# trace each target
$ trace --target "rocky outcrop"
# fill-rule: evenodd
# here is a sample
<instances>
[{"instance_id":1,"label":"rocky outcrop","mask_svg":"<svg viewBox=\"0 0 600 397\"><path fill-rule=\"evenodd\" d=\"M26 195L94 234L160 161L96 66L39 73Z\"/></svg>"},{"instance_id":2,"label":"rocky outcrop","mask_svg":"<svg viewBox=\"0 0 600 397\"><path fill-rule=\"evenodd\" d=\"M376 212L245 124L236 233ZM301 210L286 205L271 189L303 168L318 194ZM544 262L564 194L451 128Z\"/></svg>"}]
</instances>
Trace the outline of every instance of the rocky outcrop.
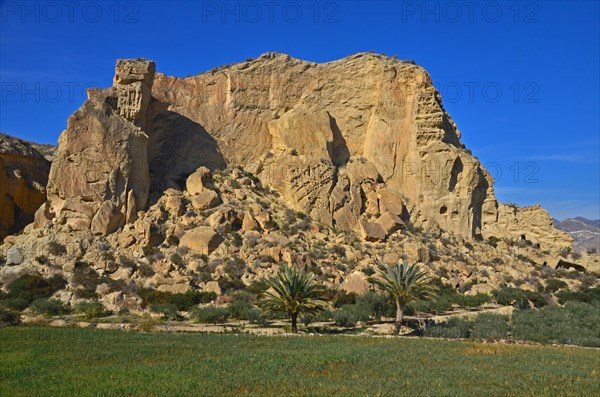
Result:
<instances>
[{"instance_id":1,"label":"rocky outcrop","mask_svg":"<svg viewBox=\"0 0 600 397\"><path fill-rule=\"evenodd\" d=\"M51 163L27 142L4 134L0 134L0 239L17 232L33 220L35 212L46 201L46 186Z\"/></svg>"},{"instance_id":2,"label":"rocky outcrop","mask_svg":"<svg viewBox=\"0 0 600 397\"><path fill-rule=\"evenodd\" d=\"M254 60L213 70L196 76L181 79L158 74L152 90L158 104L153 108L149 160L155 186L170 186L202 165L214 169L235 164L256 173L264 183L278 190L288 205L340 230L356 230L386 211L398 216L409 216L412 223L430 230L442 229L466 238L486 239L500 233L494 222L511 222L515 230L499 234L510 238L518 231L537 236L551 245L565 236L535 221L529 226L527 216L509 217L494 197L492 177L460 141L460 132L443 107L441 98L425 69L411 63L370 53L361 53L336 61L320 64L295 59L283 54L269 52ZM177 135L185 138L181 143L165 142ZM171 158L165 158L164 150L168 146ZM567 239L552 249L568 244Z\"/></svg>"},{"instance_id":3,"label":"rocky outcrop","mask_svg":"<svg viewBox=\"0 0 600 397\"><path fill-rule=\"evenodd\" d=\"M283 54L270 53L253 60L182 79L154 74L154 63L144 60L118 60L112 89L91 91L89 100L69 120L69 127L62 135L48 184L49 204L39 210L36 225L51 217L76 229L91 229L98 234L108 234L135 220L137 211L145 209L149 195L154 203L167 188L190 191L195 209L205 210L219 204L219 196L206 185L208 172L238 166L258 176L263 184L278 191L286 205L338 230L359 231L366 240L383 241L406 221L430 231L443 230L465 239L518 238L523 234L534 237L544 249L559 251L571 242L551 227L542 211L521 210L513 214L494 198L492 177L460 141L460 132L446 111L427 71L413 63L370 53L362 53L328 63L318 64L295 59ZM181 206L173 197L167 206L179 213ZM258 213L253 215L264 230Z\"/></svg>"},{"instance_id":4,"label":"rocky outcrop","mask_svg":"<svg viewBox=\"0 0 600 397\"><path fill-rule=\"evenodd\" d=\"M572 238L566 233L554 227L552 218L546 211L538 205L527 207L519 207L512 205L508 205L499 203L496 217L492 222L486 223L484 231L488 237L507 238L517 241L529 242L537 246L543 250L553 251L553 253L558 253L564 250L570 250L572 243Z\"/></svg>"},{"instance_id":5,"label":"rocky outcrop","mask_svg":"<svg viewBox=\"0 0 600 397\"><path fill-rule=\"evenodd\" d=\"M91 229L98 234L109 234L135 219L137 211L145 209L149 190L146 124L155 67L154 63L144 60L118 60L113 87L105 90L90 90L88 101L68 119L68 128L59 137L59 146L52 164L48 184L48 205L40 210L40 218L55 218L59 224L67 224L75 230Z\"/></svg>"}]
</instances>

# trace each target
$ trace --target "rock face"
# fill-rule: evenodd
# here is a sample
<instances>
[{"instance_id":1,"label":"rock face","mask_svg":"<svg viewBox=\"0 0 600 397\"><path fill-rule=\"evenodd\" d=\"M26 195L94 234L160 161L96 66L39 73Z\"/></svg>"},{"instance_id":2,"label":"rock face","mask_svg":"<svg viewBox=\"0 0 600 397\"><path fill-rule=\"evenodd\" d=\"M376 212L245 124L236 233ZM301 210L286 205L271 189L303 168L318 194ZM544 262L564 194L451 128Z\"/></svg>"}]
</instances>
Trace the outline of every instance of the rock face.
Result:
<instances>
[{"instance_id":1,"label":"rock face","mask_svg":"<svg viewBox=\"0 0 600 397\"><path fill-rule=\"evenodd\" d=\"M151 98L150 94L155 68L154 63L144 60L118 60L113 88L90 91L88 101L68 119L68 128L61 135L48 180L48 205L43 210L49 218L55 217L59 223L69 225L76 230L91 229L98 234L110 234L127 222L133 221L137 212L144 209L148 200L149 182L147 151L148 138L144 129L147 122L147 111Z\"/></svg>"},{"instance_id":2,"label":"rock face","mask_svg":"<svg viewBox=\"0 0 600 397\"><path fill-rule=\"evenodd\" d=\"M303 61L278 53L267 53L255 60L216 69L196 76L181 79L157 74L152 91L157 101L153 109L149 155L154 187L170 186L202 165L212 169L234 164L256 173L264 183L278 190L288 205L340 230L365 230L364 223L386 211L397 216L410 214L411 222L426 229L442 229L466 238L486 239L492 236L513 237L522 231L539 239L544 248L551 249L570 243L568 237L547 224L541 209L523 210L516 216L511 216L494 197L492 177L460 142L460 132L443 107L441 98L427 72L418 65L370 53L361 53L336 61L320 64ZM505 233L497 226L497 222L513 225ZM173 142L175 135L182 138L181 143ZM169 148L169 159L163 152Z\"/></svg>"},{"instance_id":3,"label":"rock face","mask_svg":"<svg viewBox=\"0 0 600 397\"><path fill-rule=\"evenodd\" d=\"M446 111L427 71L415 64L367 52L319 65L270 52L257 59L182 79L159 74L154 78L154 63L144 60L118 60L112 89L90 91L90 99L70 118L67 130L61 135L48 186L48 204L39 210L36 225L51 217L76 229L91 229L97 234L108 234L135 220L137 212L145 209L149 196L153 201L167 189L188 190L198 211L218 205L219 198L209 187L210 171L239 166L257 176L263 184L278 191L286 205L338 230L359 231L366 240L383 241L406 221L428 230L444 230L464 239L511 238L530 236L544 249L559 251L572 243L567 235L554 229L545 212L538 207L513 211L495 200L492 177L460 142L460 132ZM182 208L171 199L168 208ZM262 229L266 228L258 215L254 214Z\"/></svg>"},{"instance_id":4,"label":"rock face","mask_svg":"<svg viewBox=\"0 0 600 397\"><path fill-rule=\"evenodd\" d=\"M27 142L4 134L0 134L0 239L18 231L33 220L35 212L46 201L46 186L51 163Z\"/></svg>"}]
</instances>

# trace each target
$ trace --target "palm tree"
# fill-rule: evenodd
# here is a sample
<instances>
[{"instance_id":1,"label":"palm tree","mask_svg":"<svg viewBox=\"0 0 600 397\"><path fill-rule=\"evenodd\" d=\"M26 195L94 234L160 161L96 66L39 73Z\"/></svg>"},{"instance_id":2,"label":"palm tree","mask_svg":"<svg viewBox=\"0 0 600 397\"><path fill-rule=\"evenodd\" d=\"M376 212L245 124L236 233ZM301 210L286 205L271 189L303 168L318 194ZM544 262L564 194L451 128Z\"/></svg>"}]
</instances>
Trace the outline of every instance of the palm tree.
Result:
<instances>
[{"instance_id":1,"label":"palm tree","mask_svg":"<svg viewBox=\"0 0 600 397\"><path fill-rule=\"evenodd\" d=\"M384 271L379 271L376 277L373 278L373 282L386 292L391 300L396 304L396 316L394 334L399 335L406 306L417 300L434 300L437 291L436 287L430 284L430 279L426 272L418 265L409 265L406 262L389 267Z\"/></svg>"},{"instance_id":2,"label":"palm tree","mask_svg":"<svg viewBox=\"0 0 600 397\"><path fill-rule=\"evenodd\" d=\"M263 297L259 303L264 309L270 312L281 312L286 313L291 320L292 333L297 333L297 320L299 313L313 314L323 309L326 305L326 301L322 298L320 287L316 281L313 274L305 272L294 267L290 267L284 264L275 277L267 280L267 284L270 288L263 293Z\"/></svg>"}]
</instances>

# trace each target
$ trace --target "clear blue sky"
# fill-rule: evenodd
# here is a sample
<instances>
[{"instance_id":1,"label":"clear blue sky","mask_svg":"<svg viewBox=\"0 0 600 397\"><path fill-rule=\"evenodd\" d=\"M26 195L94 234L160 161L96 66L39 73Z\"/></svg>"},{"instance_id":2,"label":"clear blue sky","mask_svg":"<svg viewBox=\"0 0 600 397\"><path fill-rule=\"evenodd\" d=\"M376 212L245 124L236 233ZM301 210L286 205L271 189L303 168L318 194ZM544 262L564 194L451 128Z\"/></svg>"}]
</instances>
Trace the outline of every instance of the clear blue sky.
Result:
<instances>
[{"instance_id":1,"label":"clear blue sky","mask_svg":"<svg viewBox=\"0 0 600 397\"><path fill-rule=\"evenodd\" d=\"M269 2L175 2L84 1L30 2L1 1L0 23L0 72L1 88L0 131L42 143L56 143L69 115L83 103L85 86L110 86L116 58L146 57L155 61L158 70L169 75L184 76L196 74L223 64L242 61L265 52L278 51L318 63L369 50L414 60L428 70L443 95L445 106L463 134L463 141L497 178L496 192L499 199L525 205L540 203L559 219L578 215L600 219L600 97L599 62L600 42L598 2L511 2L491 1L439 2L407 1L297 2L280 0Z\"/></svg>"}]
</instances>

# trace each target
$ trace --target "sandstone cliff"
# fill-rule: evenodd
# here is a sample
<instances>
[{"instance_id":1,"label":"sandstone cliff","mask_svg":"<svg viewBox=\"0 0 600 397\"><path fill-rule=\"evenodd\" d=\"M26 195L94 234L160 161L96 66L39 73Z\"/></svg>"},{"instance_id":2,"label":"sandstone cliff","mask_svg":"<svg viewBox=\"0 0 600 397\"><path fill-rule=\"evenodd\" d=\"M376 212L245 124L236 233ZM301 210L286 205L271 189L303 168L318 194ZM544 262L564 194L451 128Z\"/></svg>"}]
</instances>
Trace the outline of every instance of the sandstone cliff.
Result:
<instances>
[{"instance_id":1,"label":"sandstone cliff","mask_svg":"<svg viewBox=\"0 0 600 397\"><path fill-rule=\"evenodd\" d=\"M571 244L569 237L553 228L544 209L536 208L539 219L532 219L529 210L517 210L518 216L505 209L494 197L491 176L460 142L460 132L443 107L441 98L425 69L411 63L370 53L362 53L328 63L318 64L295 59L283 54L270 53L253 60L182 79L157 74L153 88L154 104L150 130L149 163L153 186L159 189L176 185L177 179L187 175L201 164L213 169L236 164L256 173L265 183L279 189L289 205L341 230L354 230L386 213L398 216L406 212L401 203L405 203L413 223L426 229L441 228L466 238L513 237L521 234L535 235L544 249L559 250Z\"/></svg>"},{"instance_id":2,"label":"sandstone cliff","mask_svg":"<svg viewBox=\"0 0 600 397\"><path fill-rule=\"evenodd\" d=\"M61 134L47 185L47 201L37 210L34 223L26 227L22 235L7 237L0 247L0 260L12 266L0 266L0 287L4 288L22 273L62 274L69 283L56 297L72 305L84 299L98 299L110 310L142 311L138 300L140 288L175 293L196 289L219 292L240 289L273 274L282 262L313 270L327 287L358 291L368 288L367 276L378 266L403 260L423 264L446 283L467 293L489 293L500 286L522 286L535 290L547 283L541 276L557 266L560 258L573 263L568 235L555 229L548 214L538 206L518 209L495 200L492 177L461 143L459 130L445 110L426 70L411 63L365 52L323 65L303 61L281 54L267 54L253 60L182 79L156 74L153 62L142 60L118 60L112 88L89 90L89 100L69 118L67 129ZM81 271L89 275L98 286L81 285ZM586 271L597 269L599 258L590 256ZM586 282L585 274L570 284L573 288Z\"/></svg>"},{"instance_id":3,"label":"sandstone cliff","mask_svg":"<svg viewBox=\"0 0 600 397\"><path fill-rule=\"evenodd\" d=\"M408 62L365 52L324 64L311 63L277 53L267 53L257 59L182 79L154 74L154 64L144 60L119 60L112 89L94 92L89 101L69 119L69 128L62 134L48 185L49 205L44 210L46 216L80 229L90 228L101 234L111 233L136 218L136 212L144 209L148 197L155 201L167 187L180 189L184 180L201 165L213 170L240 165L280 192L288 205L338 230L360 230L365 239L383 239L406 220L427 230L445 230L467 239L533 236L543 249L558 252L572 243L567 235L553 228L542 208L508 210L494 198L492 177L460 142L460 132L443 107L441 98L425 69Z\"/></svg>"},{"instance_id":4,"label":"sandstone cliff","mask_svg":"<svg viewBox=\"0 0 600 397\"><path fill-rule=\"evenodd\" d=\"M30 143L5 134L0 134L0 240L10 234L16 233L33 220L34 212L46 201L46 194L45 187L47 183L50 164Z\"/></svg>"}]
</instances>

